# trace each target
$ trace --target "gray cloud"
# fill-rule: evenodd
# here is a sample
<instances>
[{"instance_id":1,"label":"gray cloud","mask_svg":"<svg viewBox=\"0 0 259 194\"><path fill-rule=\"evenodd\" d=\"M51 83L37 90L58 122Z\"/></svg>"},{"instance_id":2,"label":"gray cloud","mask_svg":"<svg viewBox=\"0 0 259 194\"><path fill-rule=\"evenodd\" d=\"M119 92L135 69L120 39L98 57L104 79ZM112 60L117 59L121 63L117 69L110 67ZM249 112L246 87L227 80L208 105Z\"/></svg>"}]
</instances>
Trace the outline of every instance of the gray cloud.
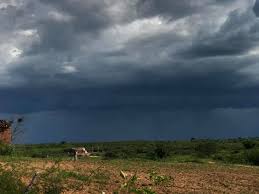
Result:
<instances>
[{"instance_id":1,"label":"gray cloud","mask_svg":"<svg viewBox=\"0 0 259 194\"><path fill-rule=\"evenodd\" d=\"M202 7L201 5L193 3L193 2L187 0L179 1L173 1L167 0L163 1L153 0L140 0L137 5L139 15L149 17L157 15L170 16L174 18L175 19L193 14L199 11Z\"/></svg>"},{"instance_id":2,"label":"gray cloud","mask_svg":"<svg viewBox=\"0 0 259 194\"><path fill-rule=\"evenodd\" d=\"M106 27L110 24L111 24L111 19L106 8L111 5L105 3L105 1L101 0L100 1L88 0L87 1L79 0L75 2L67 0L61 2L57 0L52 1L50 0L41 0L41 2L53 5L59 10L63 12L68 14L73 17L72 20L74 26L73 26L75 30L84 31L84 30L89 31L97 31Z\"/></svg>"},{"instance_id":3,"label":"gray cloud","mask_svg":"<svg viewBox=\"0 0 259 194\"><path fill-rule=\"evenodd\" d=\"M233 1L225 0L226 1L218 0L204 1L184 0L180 1L174 0L166 0L162 1L156 0L139 0L137 6L137 10L140 16L149 17L159 15L171 18L172 19L177 19L183 17L189 16L193 14L196 14L211 8L211 6L224 6L228 5L232 2L233 4Z\"/></svg>"},{"instance_id":4,"label":"gray cloud","mask_svg":"<svg viewBox=\"0 0 259 194\"><path fill-rule=\"evenodd\" d=\"M259 16L259 1L257 0L255 2L255 4L253 9L257 17Z\"/></svg>"},{"instance_id":5,"label":"gray cloud","mask_svg":"<svg viewBox=\"0 0 259 194\"><path fill-rule=\"evenodd\" d=\"M232 3L228 1L206 1L205 5L199 3L183 1L179 2L169 1L162 2L152 1L151 4L160 4L152 8L160 10L151 15L155 16L161 12L167 14L166 8L173 13L178 14L174 9L184 10L190 17L185 19L183 15L176 16L177 21L171 21L161 18L153 18L145 19L136 17L133 21L116 22L111 4L99 1L79 1L75 3L68 1L61 2L43 0L35 3L29 2L25 6L14 8L18 10L29 11L31 7L39 7L46 12L45 16L39 11L32 20L31 28L36 29L38 38L32 42L31 46L24 50L23 57L12 63L8 70L21 84L29 85L35 87L47 88L53 85L57 87L81 88L94 87L112 87L116 85L147 84L151 85L162 80L162 85L169 81L173 88L182 87L180 84L176 85L171 82L183 83L177 80L194 80L194 84L198 86L203 84L200 79L216 80L208 87L215 88L222 87L222 82L217 82L219 74L224 81L224 75L227 79L225 86L233 84L231 80L235 80L235 85L250 83L250 75L245 75L242 70L256 64L256 55L244 56L257 45L258 39L257 33L258 22L249 9L242 11L237 10L232 11L233 4L238 5L236 1ZM206 9L214 6L215 12L221 12L225 6L226 12L221 21L212 14L207 13ZM149 1L136 1L132 6L140 7ZM199 19L200 24L192 24ZM134 27L139 32L134 34ZM130 15L127 11L124 16ZM209 17L212 22L207 22ZM127 0L123 3L127 5ZM20 26L18 21L16 26ZM211 77L207 78L208 73ZM191 15L196 12L195 16Z\"/></svg>"},{"instance_id":6,"label":"gray cloud","mask_svg":"<svg viewBox=\"0 0 259 194\"><path fill-rule=\"evenodd\" d=\"M188 50L186 54L191 56L202 57L219 56L226 55L224 56L239 55L244 54L254 47L258 45L259 38L258 34L259 24L258 20L254 18L252 12L250 11L244 13L240 13L236 10L231 12L226 22L221 27L219 31L211 35L199 38L193 44Z\"/></svg>"},{"instance_id":7,"label":"gray cloud","mask_svg":"<svg viewBox=\"0 0 259 194\"><path fill-rule=\"evenodd\" d=\"M105 117L99 114L116 114L127 112L120 126L133 120L132 115L136 114L153 116L163 112L196 112L210 113L219 109L227 110L232 109L255 109L259 108L259 102L257 98L259 89L258 38L259 23L253 11L257 12L257 2L254 7L253 1L236 0L232 1L213 0L199 1L170 1L140 0L128 1L110 0L106 1L80 0L73 1L43 0L37 1L25 0L20 2L15 0L11 5L6 2L0 5L0 21L3 26L0 30L0 101L4 103L1 110L4 113L40 114L42 112L71 112L84 115L96 114L101 120ZM136 125L149 127L138 120ZM165 134L170 133L169 127L166 126ZM169 113L165 118L170 119ZM161 118L161 122L168 122ZM109 127L115 127L115 123ZM229 116L233 113L228 111Z\"/></svg>"}]
</instances>

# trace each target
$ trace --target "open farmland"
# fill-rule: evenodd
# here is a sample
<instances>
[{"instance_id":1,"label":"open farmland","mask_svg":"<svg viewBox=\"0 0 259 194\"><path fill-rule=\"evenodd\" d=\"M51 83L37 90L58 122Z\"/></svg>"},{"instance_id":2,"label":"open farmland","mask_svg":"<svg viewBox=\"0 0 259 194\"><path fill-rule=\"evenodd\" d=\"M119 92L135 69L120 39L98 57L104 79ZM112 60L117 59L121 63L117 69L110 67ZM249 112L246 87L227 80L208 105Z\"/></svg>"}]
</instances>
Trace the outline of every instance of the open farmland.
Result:
<instances>
[{"instance_id":1,"label":"open farmland","mask_svg":"<svg viewBox=\"0 0 259 194\"><path fill-rule=\"evenodd\" d=\"M158 142L144 141L122 142L84 143L78 143L76 144L64 142L53 144L23 145L1 145L0 168L0 193L25 193L26 189L28 193L79 193L116 193L120 194L129 193L141 194L168 193L259 193L259 143L258 138L240 139L214 140L204 140L192 139L189 141L176 141ZM91 157L81 157L78 161L74 161L71 155L70 157L65 150L73 147L85 147L91 153Z\"/></svg>"},{"instance_id":2,"label":"open farmland","mask_svg":"<svg viewBox=\"0 0 259 194\"><path fill-rule=\"evenodd\" d=\"M39 190L42 185L46 187L44 192L53 191L49 193L59 193L60 190L63 193L99 193L103 192L108 193L129 193L130 189L137 191L131 193L259 193L259 167L232 165L227 165L212 163L201 164L193 163L173 163L149 161L106 160L102 160L90 158L76 161L63 160L55 163L53 160L45 160L35 159L12 162L4 161L0 163L7 169L14 168L16 173L25 185L28 185L35 172L39 172L35 184L36 190ZM121 176L122 171L126 177Z\"/></svg>"}]
</instances>

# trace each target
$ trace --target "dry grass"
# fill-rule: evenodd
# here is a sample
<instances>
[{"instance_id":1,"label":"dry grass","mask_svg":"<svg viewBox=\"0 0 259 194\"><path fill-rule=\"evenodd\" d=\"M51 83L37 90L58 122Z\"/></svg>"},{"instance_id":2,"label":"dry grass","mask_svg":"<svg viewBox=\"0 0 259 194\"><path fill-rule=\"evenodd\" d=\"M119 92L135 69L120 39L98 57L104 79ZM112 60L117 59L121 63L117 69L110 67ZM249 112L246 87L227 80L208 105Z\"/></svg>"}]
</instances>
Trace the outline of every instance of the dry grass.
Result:
<instances>
[{"instance_id":1,"label":"dry grass","mask_svg":"<svg viewBox=\"0 0 259 194\"><path fill-rule=\"evenodd\" d=\"M139 188L149 188L157 193L259 193L259 168L257 167L232 165L226 165L214 163L203 164L187 163L169 163L145 161L110 160L102 160L88 159L75 162L73 161L61 161L56 164L60 172L60 175L66 175L64 184L69 185L66 189L64 193L96 193L100 194L102 191L106 193L112 193L117 190L120 191L122 186L128 179L134 175L138 178L134 187ZM12 168L14 167L22 172L22 179L25 183L29 182L32 175L35 171L42 173L54 166L54 161L48 160L31 160L29 161L22 161L14 163L1 162L2 166L4 164L6 168ZM121 170L126 173L128 178L123 179L120 175ZM79 183L76 191L70 186L76 184Z\"/></svg>"}]
</instances>

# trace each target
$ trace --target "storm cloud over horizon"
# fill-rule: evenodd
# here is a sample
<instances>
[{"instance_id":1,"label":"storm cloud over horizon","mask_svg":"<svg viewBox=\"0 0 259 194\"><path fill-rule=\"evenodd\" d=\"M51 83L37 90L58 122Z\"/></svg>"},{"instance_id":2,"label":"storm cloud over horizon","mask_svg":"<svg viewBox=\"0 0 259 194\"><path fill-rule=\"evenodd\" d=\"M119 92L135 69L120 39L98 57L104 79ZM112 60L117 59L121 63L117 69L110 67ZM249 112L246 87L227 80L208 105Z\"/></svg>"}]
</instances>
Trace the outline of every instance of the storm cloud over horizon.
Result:
<instances>
[{"instance_id":1,"label":"storm cloud over horizon","mask_svg":"<svg viewBox=\"0 0 259 194\"><path fill-rule=\"evenodd\" d=\"M2 0L0 4L0 93L1 107L0 116L7 117L18 113L25 116L28 130L21 139L25 142L41 142L66 140L71 141L92 141L136 139L181 139L193 137L206 137L217 138L245 136L259 136L259 98L259 1L247 0L126 0Z\"/></svg>"}]
</instances>

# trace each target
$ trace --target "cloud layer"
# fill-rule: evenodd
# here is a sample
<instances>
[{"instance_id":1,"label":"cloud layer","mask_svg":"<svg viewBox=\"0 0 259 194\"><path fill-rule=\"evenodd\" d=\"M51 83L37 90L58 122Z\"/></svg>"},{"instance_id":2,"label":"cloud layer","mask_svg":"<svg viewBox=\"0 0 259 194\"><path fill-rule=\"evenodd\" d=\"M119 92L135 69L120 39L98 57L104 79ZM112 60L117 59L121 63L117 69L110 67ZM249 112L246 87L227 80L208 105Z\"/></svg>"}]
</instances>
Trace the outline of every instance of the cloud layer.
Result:
<instances>
[{"instance_id":1,"label":"cloud layer","mask_svg":"<svg viewBox=\"0 0 259 194\"><path fill-rule=\"evenodd\" d=\"M180 1L174 0L68 0L61 1L54 0L5 0L0 3L0 77L0 98L3 103L1 111L7 113L37 114L43 111L69 111L87 115L92 111L129 111L133 114L139 112L143 114L151 114L166 111L172 112L179 111L211 111L219 109L253 109L259 107L258 93L259 85L259 17L259 1L249 0L184 0ZM136 121L140 126L142 121Z\"/></svg>"}]
</instances>

